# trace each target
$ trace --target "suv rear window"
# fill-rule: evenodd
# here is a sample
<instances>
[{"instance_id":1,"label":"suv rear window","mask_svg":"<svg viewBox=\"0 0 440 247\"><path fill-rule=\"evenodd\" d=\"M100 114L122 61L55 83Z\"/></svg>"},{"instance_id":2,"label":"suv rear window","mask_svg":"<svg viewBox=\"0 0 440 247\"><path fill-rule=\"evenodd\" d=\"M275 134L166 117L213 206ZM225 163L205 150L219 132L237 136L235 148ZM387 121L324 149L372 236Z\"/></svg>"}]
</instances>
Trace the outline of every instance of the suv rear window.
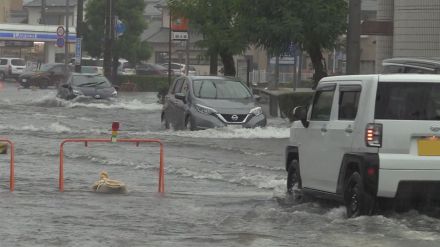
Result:
<instances>
[{"instance_id":1,"label":"suv rear window","mask_svg":"<svg viewBox=\"0 0 440 247\"><path fill-rule=\"evenodd\" d=\"M376 98L375 115L375 119L411 120L440 120L440 83L410 83L388 82L379 82Z\"/></svg>"},{"instance_id":2,"label":"suv rear window","mask_svg":"<svg viewBox=\"0 0 440 247\"><path fill-rule=\"evenodd\" d=\"M17 66L25 66L25 61L22 59L12 59L11 62L12 65Z\"/></svg>"}]
</instances>

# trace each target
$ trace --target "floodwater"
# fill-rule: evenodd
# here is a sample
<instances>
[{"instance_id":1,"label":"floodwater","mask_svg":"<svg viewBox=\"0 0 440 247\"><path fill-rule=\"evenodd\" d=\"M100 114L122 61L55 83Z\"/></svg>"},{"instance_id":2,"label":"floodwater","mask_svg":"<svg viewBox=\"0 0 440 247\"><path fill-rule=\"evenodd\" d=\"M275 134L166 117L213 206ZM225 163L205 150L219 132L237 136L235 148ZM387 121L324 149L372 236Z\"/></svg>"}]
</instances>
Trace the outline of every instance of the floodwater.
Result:
<instances>
[{"instance_id":1,"label":"floodwater","mask_svg":"<svg viewBox=\"0 0 440 247\"><path fill-rule=\"evenodd\" d=\"M160 123L161 105L156 104L156 93L121 93L118 98L110 102L83 100L69 102L55 98L56 90L19 90L13 81L0 85L0 137L12 139L16 144L15 191L9 193L9 156L0 155L0 246L327 246L440 246L440 220L414 211L403 214L390 214L346 219L344 207L316 201L299 204L285 198L284 149L288 141L290 124L280 119L270 119L268 127L260 129L229 128L191 132L162 130ZM101 144L89 143L88 147L73 143L66 144L65 157L65 193L58 192L59 156L59 144L65 138L109 138L112 121L121 122L120 138L159 138L165 142L165 191L163 195L157 193L158 183L159 149L156 144L142 144L138 147L132 144L110 143ZM122 195L104 195L91 192L91 186L105 169L111 178L121 180L127 184L129 193Z\"/></svg>"}]
</instances>

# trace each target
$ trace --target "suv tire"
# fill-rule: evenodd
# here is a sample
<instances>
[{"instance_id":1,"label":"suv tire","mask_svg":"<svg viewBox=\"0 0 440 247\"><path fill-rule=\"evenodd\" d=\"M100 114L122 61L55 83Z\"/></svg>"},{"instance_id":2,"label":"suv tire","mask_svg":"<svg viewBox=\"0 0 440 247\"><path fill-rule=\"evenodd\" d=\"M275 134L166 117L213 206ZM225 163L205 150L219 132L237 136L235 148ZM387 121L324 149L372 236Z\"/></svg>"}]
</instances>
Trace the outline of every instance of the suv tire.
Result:
<instances>
[{"instance_id":1,"label":"suv tire","mask_svg":"<svg viewBox=\"0 0 440 247\"><path fill-rule=\"evenodd\" d=\"M369 214L371 211L370 205L372 204L368 202L369 198L364 190L364 186L362 178L359 173L356 171L350 175L345 184L344 191L344 200L347 211L347 217L351 218Z\"/></svg>"},{"instance_id":2,"label":"suv tire","mask_svg":"<svg viewBox=\"0 0 440 247\"><path fill-rule=\"evenodd\" d=\"M297 184L299 189L300 182L300 178L298 161L296 160L292 160L288 170L286 187L287 189L287 193L291 195L292 194L293 194L295 184Z\"/></svg>"}]
</instances>

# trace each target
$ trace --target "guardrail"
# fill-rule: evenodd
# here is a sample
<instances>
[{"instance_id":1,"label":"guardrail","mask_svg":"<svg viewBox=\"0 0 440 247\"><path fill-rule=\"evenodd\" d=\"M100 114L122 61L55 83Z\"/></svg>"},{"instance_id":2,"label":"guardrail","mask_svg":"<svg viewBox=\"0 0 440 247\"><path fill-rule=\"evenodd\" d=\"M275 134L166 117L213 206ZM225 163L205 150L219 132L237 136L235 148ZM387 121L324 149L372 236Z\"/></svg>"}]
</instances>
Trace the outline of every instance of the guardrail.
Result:
<instances>
[{"instance_id":1,"label":"guardrail","mask_svg":"<svg viewBox=\"0 0 440 247\"><path fill-rule=\"evenodd\" d=\"M160 165L159 169L158 192L160 193L164 193L164 155L163 144L161 140L157 139L99 139L66 139L61 142L60 147L60 160L59 183L59 191L62 192L64 191L64 143L78 143L83 142L87 148L89 143L116 143L114 142L123 143L135 143L138 148L140 143L160 143Z\"/></svg>"},{"instance_id":2,"label":"guardrail","mask_svg":"<svg viewBox=\"0 0 440 247\"><path fill-rule=\"evenodd\" d=\"M14 190L15 183L14 170L14 160L15 156L14 149L14 144L11 140L7 139L0 139L0 143L8 143L10 147L10 191L13 192Z\"/></svg>"}]
</instances>

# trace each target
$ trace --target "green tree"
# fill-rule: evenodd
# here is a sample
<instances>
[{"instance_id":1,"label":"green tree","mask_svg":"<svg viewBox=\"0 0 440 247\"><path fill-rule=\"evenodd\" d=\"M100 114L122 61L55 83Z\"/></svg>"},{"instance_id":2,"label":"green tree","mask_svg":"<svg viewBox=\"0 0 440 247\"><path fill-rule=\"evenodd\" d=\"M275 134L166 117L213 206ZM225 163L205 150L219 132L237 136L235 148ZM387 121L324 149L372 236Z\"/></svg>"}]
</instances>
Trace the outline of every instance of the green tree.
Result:
<instances>
[{"instance_id":1,"label":"green tree","mask_svg":"<svg viewBox=\"0 0 440 247\"><path fill-rule=\"evenodd\" d=\"M199 45L206 48L210 57L210 70L211 74L217 74L217 56L220 55L224 68L224 75L235 76L236 72L233 56L241 53L248 47L249 39L247 34L242 28L238 12L240 0L169 0L169 5L174 15L181 15L190 19L190 27L195 29L203 35L203 40L199 42Z\"/></svg>"},{"instance_id":2,"label":"green tree","mask_svg":"<svg viewBox=\"0 0 440 247\"><path fill-rule=\"evenodd\" d=\"M302 44L303 49L309 54L315 71L313 78L316 86L320 79L328 75L327 74L324 58L321 52L325 49L332 49L339 44L339 39L342 34L346 33L347 19L347 4L346 0L334 0L330 1L326 0L312 0L302 1L298 0L300 3L298 13L303 22L301 35L298 43Z\"/></svg>"},{"instance_id":3,"label":"green tree","mask_svg":"<svg viewBox=\"0 0 440 247\"><path fill-rule=\"evenodd\" d=\"M145 7L145 4L143 0L113 0L114 13L126 26L126 31L114 42L113 57L113 63L117 65L117 60L121 57L135 63L139 61L148 59L151 55L151 49L147 43L140 40L140 36L147 27L147 24L143 16L143 11ZM105 14L106 0L89 0L86 5L84 43L84 48L92 57L101 57L103 52L105 32Z\"/></svg>"},{"instance_id":4,"label":"green tree","mask_svg":"<svg viewBox=\"0 0 440 247\"><path fill-rule=\"evenodd\" d=\"M277 63L275 67L275 79L273 87L277 89L278 83L279 73L278 58L287 52L291 43L301 39L302 21L299 16L295 15L294 10L297 9L298 1L286 0L279 0L275 1L271 0L241 0L240 9L240 22L242 29L246 29L252 43L258 46L265 48L270 56L275 56Z\"/></svg>"}]
</instances>

